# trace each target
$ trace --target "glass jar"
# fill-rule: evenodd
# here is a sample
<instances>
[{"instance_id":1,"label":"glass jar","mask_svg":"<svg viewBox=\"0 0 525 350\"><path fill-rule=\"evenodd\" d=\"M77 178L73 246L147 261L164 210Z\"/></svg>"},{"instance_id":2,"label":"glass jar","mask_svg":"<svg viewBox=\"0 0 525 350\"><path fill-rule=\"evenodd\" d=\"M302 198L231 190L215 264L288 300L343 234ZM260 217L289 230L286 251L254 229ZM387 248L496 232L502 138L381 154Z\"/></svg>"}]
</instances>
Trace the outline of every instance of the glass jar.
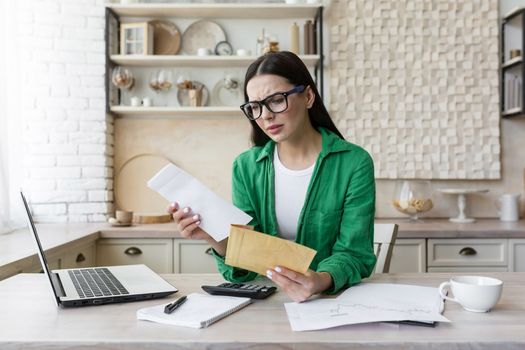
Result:
<instances>
[{"instance_id":1,"label":"glass jar","mask_svg":"<svg viewBox=\"0 0 525 350\"><path fill-rule=\"evenodd\" d=\"M432 189L429 181L421 180L403 180L396 183L395 194L392 203L395 208L402 213L408 215L411 220L418 220L420 214L426 212L427 212L433 208L432 195Z\"/></svg>"}]
</instances>

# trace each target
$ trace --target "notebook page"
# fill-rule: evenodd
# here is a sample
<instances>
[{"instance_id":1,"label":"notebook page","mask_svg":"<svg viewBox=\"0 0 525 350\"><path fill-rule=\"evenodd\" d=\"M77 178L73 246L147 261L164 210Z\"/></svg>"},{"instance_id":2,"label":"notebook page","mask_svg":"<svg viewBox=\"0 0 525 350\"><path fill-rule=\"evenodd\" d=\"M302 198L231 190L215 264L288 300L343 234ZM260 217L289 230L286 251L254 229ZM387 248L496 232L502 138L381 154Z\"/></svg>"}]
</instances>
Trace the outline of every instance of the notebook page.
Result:
<instances>
[{"instance_id":1,"label":"notebook page","mask_svg":"<svg viewBox=\"0 0 525 350\"><path fill-rule=\"evenodd\" d=\"M194 328L203 328L227 316L249 304L253 301L249 298L222 296L215 296L198 293L192 293L187 296L187 301L170 314L164 313L164 307L169 303L141 309L137 311L137 319L172 325L189 327Z\"/></svg>"}]
</instances>

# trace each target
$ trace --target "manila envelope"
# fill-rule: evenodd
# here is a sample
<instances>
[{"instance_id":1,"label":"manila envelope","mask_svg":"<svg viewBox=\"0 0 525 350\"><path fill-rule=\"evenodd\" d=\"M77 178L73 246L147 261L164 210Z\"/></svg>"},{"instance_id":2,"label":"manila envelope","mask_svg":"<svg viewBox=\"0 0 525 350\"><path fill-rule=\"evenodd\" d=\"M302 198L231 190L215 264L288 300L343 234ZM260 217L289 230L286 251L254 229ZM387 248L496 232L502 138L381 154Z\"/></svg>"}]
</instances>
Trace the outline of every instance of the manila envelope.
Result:
<instances>
[{"instance_id":1,"label":"manila envelope","mask_svg":"<svg viewBox=\"0 0 525 350\"><path fill-rule=\"evenodd\" d=\"M229 265L256 272L262 275L266 275L267 270L276 266L280 266L305 274L307 270L317 251L307 247L285 239L279 238L248 229L239 225L232 225L230 231L227 247L225 263Z\"/></svg>"}]
</instances>

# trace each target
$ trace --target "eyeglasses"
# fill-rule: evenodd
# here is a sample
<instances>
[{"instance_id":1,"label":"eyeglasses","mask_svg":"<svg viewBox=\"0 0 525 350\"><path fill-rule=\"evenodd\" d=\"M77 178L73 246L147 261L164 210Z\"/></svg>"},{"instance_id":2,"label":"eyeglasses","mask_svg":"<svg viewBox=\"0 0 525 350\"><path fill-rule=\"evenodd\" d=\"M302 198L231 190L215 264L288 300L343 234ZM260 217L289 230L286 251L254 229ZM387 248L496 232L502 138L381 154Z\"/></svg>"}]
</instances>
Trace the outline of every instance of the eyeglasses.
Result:
<instances>
[{"instance_id":1,"label":"eyeglasses","mask_svg":"<svg viewBox=\"0 0 525 350\"><path fill-rule=\"evenodd\" d=\"M281 113L286 111L288 107L288 96L296 93L300 93L304 91L306 87L303 85L299 85L288 91L284 92L278 92L271 95L267 97L260 101L250 101L240 106L241 109L247 117L247 118L251 120L255 120L261 117L262 113L263 106L265 106L270 112L275 113Z\"/></svg>"}]
</instances>

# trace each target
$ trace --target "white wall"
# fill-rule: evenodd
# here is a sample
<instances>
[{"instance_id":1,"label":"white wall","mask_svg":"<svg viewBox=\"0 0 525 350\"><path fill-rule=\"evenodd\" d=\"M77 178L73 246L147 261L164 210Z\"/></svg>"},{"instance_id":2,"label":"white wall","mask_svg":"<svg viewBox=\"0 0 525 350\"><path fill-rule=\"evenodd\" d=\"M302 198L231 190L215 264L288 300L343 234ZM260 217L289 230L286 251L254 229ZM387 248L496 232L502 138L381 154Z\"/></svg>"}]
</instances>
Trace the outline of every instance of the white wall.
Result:
<instances>
[{"instance_id":1,"label":"white wall","mask_svg":"<svg viewBox=\"0 0 525 350\"><path fill-rule=\"evenodd\" d=\"M12 5L10 17L11 41L16 51L9 54L13 62L9 67L9 79L12 83L10 120L18 120L18 135L11 134L16 152L11 160L13 169L19 169L13 175L12 191L18 190L15 182L21 185L30 200L37 222L80 222L105 220L105 214L112 210L112 123L106 119L104 80L105 65L104 22L104 8L102 0L85 0L81 1L65 0L21 0Z\"/></svg>"}]
</instances>

